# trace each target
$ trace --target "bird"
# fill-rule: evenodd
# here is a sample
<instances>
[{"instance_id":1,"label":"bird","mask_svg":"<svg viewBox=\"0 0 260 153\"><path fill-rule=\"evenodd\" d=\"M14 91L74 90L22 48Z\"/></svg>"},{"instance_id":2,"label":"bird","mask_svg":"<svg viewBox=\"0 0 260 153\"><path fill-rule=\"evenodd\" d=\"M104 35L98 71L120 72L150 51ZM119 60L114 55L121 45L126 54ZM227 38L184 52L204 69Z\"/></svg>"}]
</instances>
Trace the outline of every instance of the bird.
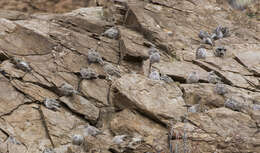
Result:
<instances>
[{"instance_id":1,"label":"bird","mask_svg":"<svg viewBox=\"0 0 260 153\"><path fill-rule=\"evenodd\" d=\"M217 83L215 86L215 90L217 94L222 95L226 95L224 94L228 93L228 91L224 84L222 83Z\"/></svg>"},{"instance_id":2,"label":"bird","mask_svg":"<svg viewBox=\"0 0 260 153\"><path fill-rule=\"evenodd\" d=\"M220 39L224 37L224 35L222 31L222 26L218 26L214 31L212 36L210 36L214 38L212 39L216 40ZM215 37L213 37L213 36L214 36Z\"/></svg>"},{"instance_id":3,"label":"bird","mask_svg":"<svg viewBox=\"0 0 260 153\"><path fill-rule=\"evenodd\" d=\"M54 99L52 99L46 98L43 103L44 103L45 107L47 107L49 109L54 110L58 110L58 109L60 106L59 102Z\"/></svg>"},{"instance_id":4,"label":"bird","mask_svg":"<svg viewBox=\"0 0 260 153\"><path fill-rule=\"evenodd\" d=\"M158 49L156 49L156 48L152 46L152 48L151 46L148 50L149 57L150 56L155 53L159 53Z\"/></svg>"},{"instance_id":5,"label":"bird","mask_svg":"<svg viewBox=\"0 0 260 153\"><path fill-rule=\"evenodd\" d=\"M88 124L84 130L84 135L87 136L94 136L95 138L96 135L103 134L102 131L93 126L89 125Z\"/></svg>"},{"instance_id":6,"label":"bird","mask_svg":"<svg viewBox=\"0 0 260 153\"><path fill-rule=\"evenodd\" d=\"M194 83L198 83L199 81L199 76L197 72L191 72L186 79L186 82L189 84Z\"/></svg>"},{"instance_id":7,"label":"bird","mask_svg":"<svg viewBox=\"0 0 260 153\"><path fill-rule=\"evenodd\" d=\"M162 74L160 78L160 80L161 80L167 83L171 83L175 81L172 79L172 78L165 74Z\"/></svg>"},{"instance_id":8,"label":"bird","mask_svg":"<svg viewBox=\"0 0 260 153\"><path fill-rule=\"evenodd\" d=\"M214 54L216 57L224 57L226 54L227 50L224 46L220 46L216 48Z\"/></svg>"},{"instance_id":9,"label":"bird","mask_svg":"<svg viewBox=\"0 0 260 153\"><path fill-rule=\"evenodd\" d=\"M208 82L214 84L221 82L221 78L216 75L214 71L210 71L207 77Z\"/></svg>"},{"instance_id":10,"label":"bird","mask_svg":"<svg viewBox=\"0 0 260 153\"><path fill-rule=\"evenodd\" d=\"M149 74L149 78L152 80L160 80L160 75L158 71L156 70L151 70L153 71Z\"/></svg>"},{"instance_id":11,"label":"bird","mask_svg":"<svg viewBox=\"0 0 260 153\"><path fill-rule=\"evenodd\" d=\"M15 56L12 60L16 67L21 70L26 72L30 72L32 69L28 63L16 57Z\"/></svg>"},{"instance_id":12,"label":"bird","mask_svg":"<svg viewBox=\"0 0 260 153\"><path fill-rule=\"evenodd\" d=\"M119 35L119 31L118 28L114 27L112 27L108 29L103 33L102 32L102 36L105 36L111 39L118 39Z\"/></svg>"},{"instance_id":13,"label":"bird","mask_svg":"<svg viewBox=\"0 0 260 153\"><path fill-rule=\"evenodd\" d=\"M63 84L59 87L59 91L61 95L66 96L70 96L77 93L77 92L73 87L73 86L67 83L61 83Z\"/></svg>"},{"instance_id":14,"label":"bird","mask_svg":"<svg viewBox=\"0 0 260 153\"><path fill-rule=\"evenodd\" d=\"M210 38L212 37L205 37L207 38L203 38L203 42L206 44L208 44L212 46L214 45L214 43L212 39Z\"/></svg>"},{"instance_id":15,"label":"bird","mask_svg":"<svg viewBox=\"0 0 260 153\"><path fill-rule=\"evenodd\" d=\"M103 66L103 68L105 72L108 76L110 79L110 75L111 76L121 77L120 72L118 69L111 64L107 62L105 62Z\"/></svg>"},{"instance_id":16,"label":"bird","mask_svg":"<svg viewBox=\"0 0 260 153\"><path fill-rule=\"evenodd\" d=\"M260 111L260 105L258 104L253 104L252 108L253 110L257 110Z\"/></svg>"},{"instance_id":17,"label":"bird","mask_svg":"<svg viewBox=\"0 0 260 153\"><path fill-rule=\"evenodd\" d=\"M228 0L228 2L232 7L236 9L243 10L250 4L254 2L256 0Z\"/></svg>"},{"instance_id":18,"label":"bird","mask_svg":"<svg viewBox=\"0 0 260 153\"><path fill-rule=\"evenodd\" d=\"M82 135L76 134L74 136L73 134L72 140L72 144L75 145L79 145L83 144L84 140L84 137Z\"/></svg>"},{"instance_id":19,"label":"bird","mask_svg":"<svg viewBox=\"0 0 260 153\"><path fill-rule=\"evenodd\" d=\"M90 51L88 53L87 57L89 64L96 63L98 63L102 65L103 64L103 60L99 53L95 50L94 49L90 49Z\"/></svg>"},{"instance_id":20,"label":"bird","mask_svg":"<svg viewBox=\"0 0 260 153\"><path fill-rule=\"evenodd\" d=\"M157 63L161 62L160 61L160 56L159 52L158 52L154 50L154 52L152 51L150 51L149 55L150 53L149 60L149 70L148 71L150 75L151 71L152 64Z\"/></svg>"},{"instance_id":21,"label":"bird","mask_svg":"<svg viewBox=\"0 0 260 153\"><path fill-rule=\"evenodd\" d=\"M125 135L117 135L119 136L115 136L112 141L114 143L118 145L119 145L126 141L126 138L129 136Z\"/></svg>"},{"instance_id":22,"label":"bird","mask_svg":"<svg viewBox=\"0 0 260 153\"><path fill-rule=\"evenodd\" d=\"M49 148L45 148L43 152L44 153L55 153L55 151L53 149Z\"/></svg>"},{"instance_id":23,"label":"bird","mask_svg":"<svg viewBox=\"0 0 260 153\"><path fill-rule=\"evenodd\" d=\"M206 50L204 45L201 45L196 51L196 59L205 59L206 57Z\"/></svg>"},{"instance_id":24,"label":"bird","mask_svg":"<svg viewBox=\"0 0 260 153\"><path fill-rule=\"evenodd\" d=\"M198 112L199 108L199 104L196 104L188 108L188 112L193 113L194 113Z\"/></svg>"},{"instance_id":25,"label":"bird","mask_svg":"<svg viewBox=\"0 0 260 153\"><path fill-rule=\"evenodd\" d=\"M242 109L242 105L236 101L236 100L232 98L229 98L225 101L224 106L234 111L241 111Z\"/></svg>"},{"instance_id":26,"label":"bird","mask_svg":"<svg viewBox=\"0 0 260 153\"><path fill-rule=\"evenodd\" d=\"M198 35L200 39L204 40L202 39L209 37L210 37L209 33L203 30L200 30L199 35Z\"/></svg>"},{"instance_id":27,"label":"bird","mask_svg":"<svg viewBox=\"0 0 260 153\"><path fill-rule=\"evenodd\" d=\"M80 75L82 79L89 79L89 80L93 79L97 79L98 77L98 76L94 70L90 68L81 68L80 71Z\"/></svg>"}]
</instances>

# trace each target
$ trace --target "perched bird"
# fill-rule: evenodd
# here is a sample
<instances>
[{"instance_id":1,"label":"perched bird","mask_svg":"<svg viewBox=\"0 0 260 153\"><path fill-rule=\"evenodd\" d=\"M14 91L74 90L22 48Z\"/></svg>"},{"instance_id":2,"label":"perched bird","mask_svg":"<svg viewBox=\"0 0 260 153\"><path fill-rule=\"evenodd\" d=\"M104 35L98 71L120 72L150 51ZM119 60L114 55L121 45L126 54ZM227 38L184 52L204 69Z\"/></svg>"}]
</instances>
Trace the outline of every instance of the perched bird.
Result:
<instances>
[{"instance_id":1,"label":"perched bird","mask_svg":"<svg viewBox=\"0 0 260 153\"><path fill-rule=\"evenodd\" d=\"M220 83L221 82L221 78L216 75L214 71L210 71L212 72L209 72L208 77L207 75L208 82L213 84Z\"/></svg>"},{"instance_id":2,"label":"perched bird","mask_svg":"<svg viewBox=\"0 0 260 153\"><path fill-rule=\"evenodd\" d=\"M87 60L88 59L89 64L94 63L98 63L102 65L103 64L103 60L99 53L92 49L88 52Z\"/></svg>"},{"instance_id":3,"label":"perched bird","mask_svg":"<svg viewBox=\"0 0 260 153\"><path fill-rule=\"evenodd\" d=\"M194 113L198 112L199 108L199 104L196 104L188 108L188 112L193 113Z\"/></svg>"},{"instance_id":4,"label":"perched bird","mask_svg":"<svg viewBox=\"0 0 260 153\"><path fill-rule=\"evenodd\" d=\"M212 33L211 37L214 41L215 40L221 39L228 36L229 34L229 29L226 27L219 26L213 31L213 35Z\"/></svg>"},{"instance_id":5,"label":"perched bird","mask_svg":"<svg viewBox=\"0 0 260 153\"><path fill-rule=\"evenodd\" d=\"M112 76L121 77L120 72L118 69L111 64L107 62L105 62L103 66L105 72L109 77Z\"/></svg>"},{"instance_id":6,"label":"perched bird","mask_svg":"<svg viewBox=\"0 0 260 153\"><path fill-rule=\"evenodd\" d=\"M32 69L28 63L16 57L15 56L12 60L16 67L21 70L26 72L30 72Z\"/></svg>"},{"instance_id":7,"label":"perched bird","mask_svg":"<svg viewBox=\"0 0 260 153\"><path fill-rule=\"evenodd\" d=\"M209 33L203 30L200 30L199 35L198 35L200 39L204 40L202 39L209 37L210 37Z\"/></svg>"},{"instance_id":8,"label":"perched bird","mask_svg":"<svg viewBox=\"0 0 260 153\"><path fill-rule=\"evenodd\" d=\"M118 145L121 144L127 140L125 139L129 136L125 135L117 135L119 136L115 136L112 141L114 141L112 142Z\"/></svg>"},{"instance_id":9,"label":"perched bird","mask_svg":"<svg viewBox=\"0 0 260 153\"><path fill-rule=\"evenodd\" d=\"M72 138L72 144L75 145L79 145L83 144L84 140L84 137L81 135L76 134L76 136L75 134Z\"/></svg>"},{"instance_id":10,"label":"perched bird","mask_svg":"<svg viewBox=\"0 0 260 153\"><path fill-rule=\"evenodd\" d=\"M231 98L229 98L225 101L224 106L232 110L237 111L241 111L243 106L235 100Z\"/></svg>"},{"instance_id":11,"label":"perched bird","mask_svg":"<svg viewBox=\"0 0 260 153\"><path fill-rule=\"evenodd\" d=\"M162 76L161 74L160 80L161 80L167 83L171 83L174 82L172 78L167 75L163 74Z\"/></svg>"},{"instance_id":12,"label":"perched bird","mask_svg":"<svg viewBox=\"0 0 260 153\"><path fill-rule=\"evenodd\" d=\"M157 49L154 47L150 47L148 50L148 52L149 56L150 56L155 53L159 53L158 49Z\"/></svg>"},{"instance_id":13,"label":"perched bird","mask_svg":"<svg viewBox=\"0 0 260 153\"><path fill-rule=\"evenodd\" d=\"M253 104L252 108L253 110L257 110L260 111L260 105L258 104Z\"/></svg>"},{"instance_id":14,"label":"perched bird","mask_svg":"<svg viewBox=\"0 0 260 153\"><path fill-rule=\"evenodd\" d=\"M46 98L43 103L44 103L45 107L47 107L49 109L54 110L58 110L58 109L60 106L59 102L54 99L52 99Z\"/></svg>"},{"instance_id":15,"label":"perched bird","mask_svg":"<svg viewBox=\"0 0 260 153\"><path fill-rule=\"evenodd\" d=\"M199 81L199 76L197 72L191 72L186 79L186 82L189 84L194 83L198 83Z\"/></svg>"},{"instance_id":16,"label":"perched bird","mask_svg":"<svg viewBox=\"0 0 260 153\"><path fill-rule=\"evenodd\" d=\"M59 88L60 94L64 96L70 96L77 93L77 92L73 87L73 86L67 83L63 83Z\"/></svg>"},{"instance_id":17,"label":"perched bird","mask_svg":"<svg viewBox=\"0 0 260 153\"><path fill-rule=\"evenodd\" d=\"M119 32L118 28L114 27L112 27L110 28L103 33L102 34L102 35L107 37L111 39L118 39L119 35Z\"/></svg>"},{"instance_id":18,"label":"perched bird","mask_svg":"<svg viewBox=\"0 0 260 153\"><path fill-rule=\"evenodd\" d=\"M228 2L232 7L236 9L243 10L250 4L254 2L256 0L228 0Z\"/></svg>"},{"instance_id":19,"label":"perched bird","mask_svg":"<svg viewBox=\"0 0 260 153\"><path fill-rule=\"evenodd\" d=\"M43 152L44 153L55 153L55 151L53 149L49 148L45 148Z\"/></svg>"},{"instance_id":20,"label":"perched bird","mask_svg":"<svg viewBox=\"0 0 260 153\"><path fill-rule=\"evenodd\" d=\"M205 37L207 38L203 38L203 42L206 44L208 44L212 46L214 45L214 43L212 39L210 38L212 37Z\"/></svg>"},{"instance_id":21,"label":"perched bird","mask_svg":"<svg viewBox=\"0 0 260 153\"><path fill-rule=\"evenodd\" d=\"M8 141L13 144L20 145L21 145L21 142L20 142L13 137L14 136L9 136L7 140Z\"/></svg>"},{"instance_id":22,"label":"perched bird","mask_svg":"<svg viewBox=\"0 0 260 153\"><path fill-rule=\"evenodd\" d=\"M149 68L148 72L151 73L151 70L152 64L157 63L161 62L160 61L160 56L159 52L158 52L154 50L154 52L150 51L149 54L150 54L149 59Z\"/></svg>"},{"instance_id":23,"label":"perched bird","mask_svg":"<svg viewBox=\"0 0 260 153\"><path fill-rule=\"evenodd\" d=\"M85 129L84 130L84 135L86 136L90 136L90 135L95 137L97 135L102 134L102 131L101 131L95 127L90 125L87 125Z\"/></svg>"},{"instance_id":24,"label":"perched bird","mask_svg":"<svg viewBox=\"0 0 260 153\"><path fill-rule=\"evenodd\" d=\"M224 57L226 55L227 49L223 46L218 47L216 48L214 53L216 57Z\"/></svg>"},{"instance_id":25,"label":"perched bird","mask_svg":"<svg viewBox=\"0 0 260 153\"><path fill-rule=\"evenodd\" d=\"M224 94L228 93L228 91L224 84L222 83L217 83L215 87L215 92L220 95L224 95Z\"/></svg>"},{"instance_id":26,"label":"perched bird","mask_svg":"<svg viewBox=\"0 0 260 153\"><path fill-rule=\"evenodd\" d=\"M206 57L206 52L205 45L204 47L203 45L199 47L196 51L196 59L205 59Z\"/></svg>"},{"instance_id":27,"label":"perched bird","mask_svg":"<svg viewBox=\"0 0 260 153\"><path fill-rule=\"evenodd\" d=\"M160 80L160 75L158 71L156 70L151 70L153 71L149 74L149 78L153 80Z\"/></svg>"},{"instance_id":28,"label":"perched bird","mask_svg":"<svg viewBox=\"0 0 260 153\"><path fill-rule=\"evenodd\" d=\"M159 52L154 52L156 53L151 54L149 58L150 62L150 64L159 63L160 61L160 56Z\"/></svg>"},{"instance_id":29,"label":"perched bird","mask_svg":"<svg viewBox=\"0 0 260 153\"><path fill-rule=\"evenodd\" d=\"M90 68L81 68L80 71L80 75L82 79L97 79L98 76L94 70Z\"/></svg>"}]
</instances>

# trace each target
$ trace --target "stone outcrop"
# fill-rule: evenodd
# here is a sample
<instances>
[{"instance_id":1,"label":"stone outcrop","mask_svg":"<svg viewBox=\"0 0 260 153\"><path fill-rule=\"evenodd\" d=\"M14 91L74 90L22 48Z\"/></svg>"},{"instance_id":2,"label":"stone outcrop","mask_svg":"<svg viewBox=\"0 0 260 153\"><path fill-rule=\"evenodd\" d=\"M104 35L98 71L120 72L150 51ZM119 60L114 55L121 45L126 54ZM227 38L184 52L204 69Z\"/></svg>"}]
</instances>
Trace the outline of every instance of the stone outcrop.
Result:
<instances>
[{"instance_id":1,"label":"stone outcrop","mask_svg":"<svg viewBox=\"0 0 260 153\"><path fill-rule=\"evenodd\" d=\"M244 11L234 10L226 0L209 1L205 0L198 1L184 0L151 0L147 1L129 0L92 0L75 2L71 0L59 1L50 1L46 0L30 2L11 0L5 3L0 2L0 6L10 10L0 10L0 153L41 153L50 150L57 153L79 153L83 152L116 153L124 152L145 153L171 153L175 152L218 153L259 152L260 148L260 45L259 2L248 1L243 7L249 7ZM229 36L215 41L212 46L205 44L198 36L200 30L211 32L220 25L229 29ZM150 65L148 49L154 46L160 55L160 62ZM148 77L151 70L157 70L162 77L166 75L175 81L153 80ZM97 74L95 78L82 78L79 71L83 68L90 68ZM102 57L102 62L92 63L88 60L88 53L94 50ZM206 59L196 59L196 49L203 44L206 50ZM114 38L107 37L103 32L112 27L119 31L119 36ZM224 57L215 57L214 50L219 46L223 46L228 50ZM221 79L221 83L213 84L208 80L208 76L212 70ZM69 84L75 92L65 95L61 93L60 88L64 83ZM197 72L199 79L197 83L187 83L186 79L191 72ZM109 63L121 75L115 76L109 74L105 68L105 63ZM80 135L83 140L82 144L78 145L72 143L72 138L76 135ZM46 106L45 99L51 99L57 103L55 109ZM95 134L88 134L90 126L99 132ZM21 62L27 69L20 66L17 60ZM219 92L220 88L226 92Z\"/></svg>"}]
</instances>

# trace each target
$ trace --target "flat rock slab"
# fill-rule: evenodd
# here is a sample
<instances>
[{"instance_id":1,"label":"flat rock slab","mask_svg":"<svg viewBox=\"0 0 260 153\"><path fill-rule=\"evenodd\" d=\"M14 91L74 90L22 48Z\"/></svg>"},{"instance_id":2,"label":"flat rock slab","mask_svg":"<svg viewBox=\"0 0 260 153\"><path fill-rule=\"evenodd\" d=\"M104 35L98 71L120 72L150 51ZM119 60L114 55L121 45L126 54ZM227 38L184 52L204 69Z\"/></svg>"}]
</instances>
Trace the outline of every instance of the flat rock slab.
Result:
<instances>
[{"instance_id":1,"label":"flat rock slab","mask_svg":"<svg viewBox=\"0 0 260 153\"><path fill-rule=\"evenodd\" d=\"M112 103L117 107L121 109L127 108L134 109L154 119L164 123L169 123L171 119L178 121L182 115L186 112L186 108L183 107L184 103L181 90L175 85L170 85L165 83L161 81L155 81L147 79L145 76L134 74L127 74L122 77L115 82L112 86L111 92L112 94L110 98Z\"/></svg>"},{"instance_id":2,"label":"flat rock slab","mask_svg":"<svg viewBox=\"0 0 260 153\"><path fill-rule=\"evenodd\" d=\"M99 109L93 104L89 101L83 97L78 95L74 95L71 97L66 97L64 96L60 98L61 101L66 104L69 108L75 112L76 112L85 116L86 119L92 122L96 122L99 116Z\"/></svg>"},{"instance_id":3,"label":"flat rock slab","mask_svg":"<svg viewBox=\"0 0 260 153\"><path fill-rule=\"evenodd\" d=\"M81 83L80 87L81 91L85 96L96 99L99 102L104 105L108 105L108 99L109 85L107 81L101 79L98 79L94 80L83 80Z\"/></svg>"},{"instance_id":4,"label":"flat rock slab","mask_svg":"<svg viewBox=\"0 0 260 153\"><path fill-rule=\"evenodd\" d=\"M162 73L170 76L173 77L174 80L178 81L185 82L187 77L190 73L194 71L198 73L200 78L200 81L207 82L207 80L208 72L200 67L189 62L183 62L176 61L172 62L161 62L157 64L152 65L161 72L159 73Z\"/></svg>"},{"instance_id":5,"label":"flat rock slab","mask_svg":"<svg viewBox=\"0 0 260 153\"><path fill-rule=\"evenodd\" d=\"M27 102L30 101L30 100L26 98L23 94L17 91L7 79L0 74L0 87L1 85L0 92L0 106L1 104L0 111L0 115L1 117L4 113L5 114L9 113L20 105L21 105L27 101Z\"/></svg>"},{"instance_id":6,"label":"flat rock slab","mask_svg":"<svg viewBox=\"0 0 260 153\"><path fill-rule=\"evenodd\" d=\"M258 50L259 51L255 50L257 51L249 51L241 53L236 55L236 58L247 68L251 71L258 75L260 75L260 51Z\"/></svg>"}]
</instances>

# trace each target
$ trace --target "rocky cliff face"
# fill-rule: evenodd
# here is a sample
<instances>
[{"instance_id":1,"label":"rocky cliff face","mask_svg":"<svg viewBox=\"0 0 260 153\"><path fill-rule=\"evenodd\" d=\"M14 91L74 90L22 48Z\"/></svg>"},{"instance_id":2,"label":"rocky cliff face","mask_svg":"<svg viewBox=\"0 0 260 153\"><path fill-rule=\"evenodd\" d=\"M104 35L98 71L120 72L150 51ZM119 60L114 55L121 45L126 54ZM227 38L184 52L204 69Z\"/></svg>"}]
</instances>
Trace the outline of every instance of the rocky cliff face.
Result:
<instances>
[{"instance_id":1,"label":"rocky cliff face","mask_svg":"<svg viewBox=\"0 0 260 153\"><path fill-rule=\"evenodd\" d=\"M249 4L247 11L234 10L226 0L146 0L142 1L134 0L116 0L112 1L102 0L91 0L68 6L68 10L79 6L84 7L62 14L40 13L29 14L21 12L0 10L0 149L0 153L42 153L81 153L85 152L114 153L126 152L143 153L185 153L189 152L200 153L255 153L260 152L260 37L259 3ZM220 25L227 28L229 32L227 36L212 41L212 45L205 44L198 36L201 30L211 33ZM205 58L196 58L196 49L202 45L205 50ZM226 50L223 55L217 56L216 49L223 46ZM51 3L48 11L57 12L55 7ZM194 81L188 81L193 71L196 75ZM217 81L212 81L209 76L214 76ZM34 2L26 2L34 7ZM12 1L0 2L6 4ZM44 3L47 7L50 3ZM159 54L160 60L156 60Z\"/></svg>"}]
</instances>

